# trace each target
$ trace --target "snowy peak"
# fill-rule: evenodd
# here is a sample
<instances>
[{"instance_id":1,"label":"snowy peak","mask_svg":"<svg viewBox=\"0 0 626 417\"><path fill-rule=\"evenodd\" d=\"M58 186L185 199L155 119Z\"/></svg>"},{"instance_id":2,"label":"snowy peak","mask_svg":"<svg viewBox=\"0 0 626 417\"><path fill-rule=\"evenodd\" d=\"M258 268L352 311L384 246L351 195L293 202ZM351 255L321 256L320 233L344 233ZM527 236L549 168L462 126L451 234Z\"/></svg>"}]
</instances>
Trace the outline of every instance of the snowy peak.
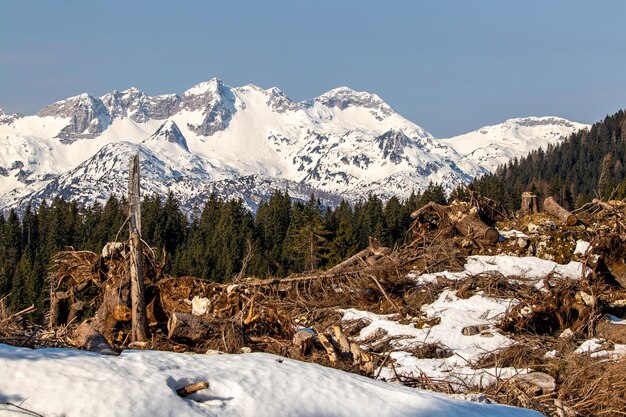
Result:
<instances>
[{"instance_id":1,"label":"snowy peak","mask_svg":"<svg viewBox=\"0 0 626 417\"><path fill-rule=\"evenodd\" d=\"M211 136L219 131L225 130L228 126L233 116L237 111L235 106L236 98L233 89L225 85L220 79L214 78L209 81L198 84L186 91L182 95L182 105L185 110L202 114L202 120L198 123L188 123L187 127L195 133L201 136Z\"/></svg>"},{"instance_id":2,"label":"snowy peak","mask_svg":"<svg viewBox=\"0 0 626 417\"><path fill-rule=\"evenodd\" d=\"M174 121L168 120L162 124L152 136L144 141L143 143L149 144L152 143L170 143L175 144L179 146L187 152L189 152L189 150L186 139Z\"/></svg>"},{"instance_id":3,"label":"snowy peak","mask_svg":"<svg viewBox=\"0 0 626 417\"><path fill-rule=\"evenodd\" d=\"M341 110L347 109L349 107L360 107L374 109L384 110L384 112L393 112L390 106L385 103L378 95L366 92L358 92L349 88L344 86L344 87L335 88L325 93L314 99L316 101L327 107L335 107Z\"/></svg>"},{"instance_id":4,"label":"snowy peak","mask_svg":"<svg viewBox=\"0 0 626 417\"><path fill-rule=\"evenodd\" d=\"M51 117L68 119L69 124L64 127L55 137L59 139L63 143L71 143L79 139L91 139L97 136L105 130L111 122L111 118L106 108L101 100L85 93L52 104L42 109L37 115L41 117Z\"/></svg>"},{"instance_id":5,"label":"snowy peak","mask_svg":"<svg viewBox=\"0 0 626 417\"><path fill-rule=\"evenodd\" d=\"M546 117L529 117L509 119L500 124L481 127L475 131L442 140L446 145L450 146L463 156L464 160L477 164L492 172L500 165L505 163L514 158L526 155L531 151L541 147L545 149L548 145L558 143L577 131L590 126L558 117L548 116Z\"/></svg>"}]
</instances>

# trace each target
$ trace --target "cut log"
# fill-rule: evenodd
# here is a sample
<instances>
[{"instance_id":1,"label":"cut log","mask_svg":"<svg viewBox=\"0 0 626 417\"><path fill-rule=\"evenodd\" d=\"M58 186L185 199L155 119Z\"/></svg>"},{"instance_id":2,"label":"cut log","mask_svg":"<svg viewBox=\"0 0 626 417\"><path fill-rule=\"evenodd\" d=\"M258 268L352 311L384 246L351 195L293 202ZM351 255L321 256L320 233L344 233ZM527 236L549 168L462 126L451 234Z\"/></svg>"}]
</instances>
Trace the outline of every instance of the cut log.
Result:
<instances>
[{"instance_id":1,"label":"cut log","mask_svg":"<svg viewBox=\"0 0 626 417\"><path fill-rule=\"evenodd\" d=\"M547 197L544 201L543 207L546 212L559 219L565 223L569 226L574 226L578 221L577 217L573 214L561 206L551 197Z\"/></svg>"},{"instance_id":2,"label":"cut log","mask_svg":"<svg viewBox=\"0 0 626 417\"><path fill-rule=\"evenodd\" d=\"M207 339L213 330L211 323L206 316L196 316L191 314L176 312L172 312L167 326L169 339L180 339L193 342L198 342Z\"/></svg>"},{"instance_id":3,"label":"cut log","mask_svg":"<svg viewBox=\"0 0 626 417\"><path fill-rule=\"evenodd\" d=\"M318 339L326 351L330 361L333 365L336 364L337 360L337 356L334 347L327 336L326 335L322 333L318 333Z\"/></svg>"},{"instance_id":4,"label":"cut log","mask_svg":"<svg viewBox=\"0 0 626 417\"><path fill-rule=\"evenodd\" d=\"M81 349L99 353L103 355L109 355L118 356L120 353L111 346L103 335L93 328L91 324L87 322L84 322L76 328L73 334L73 338L75 345Z\"/></svg>"},{"instance_id":5,"label":"cut log","mask_svg":"<svg viewBox=\"0 0 626 417\"><path fill-rule=\"evenodd\" d=\"M303 356L307 355L311 350L313 346L313 335L309 332L302 330L297 332L294 336L292 341L294 345L298 350L299 354Z\"/></svg>"},{"instance_id":6,"label":"cut log","mask_svg":"<svg viewBox=\"0 0 626 417\"><path fill-rule=\"evenodd\" d=\"M342 330L340 325L334 325L333 330L335 337L339 345L339 348L343 357L346 358L351 355L351 350L350 343L345 335Z\"/></svg>"},{"instance_id":7,"label":"cut log","mask_svg":"<svg viewBox=\"0 0 626 417\"><path fill-rule=\"evenodd\" d=\"M176 393L181 397L186 397L194 393L208 388L209 387L209 383L205 381L200 381L202 382L198 382L190 384L182 388L176 390Z\"/></svg>"},{"instance_id":8,"label":"cut log","mask_svg":"<svg viewBox=\"0 0 626 417\"><path fill-rule=\"evenodd\" d=\"M522 214L534 214L538 212L537 200L537 196L530 192L523 192L521 198L521 210Z\"/></svg>"},{"instance_id":9,"label":"cut log","mask_svg":"<svg viewBox=\"0 0 626 417\"><path fill-rule=\"evenodd\" d=\"M455 227L459 232L465 236L480 240L485 240L491 243L496 243L499 239L499 232L494 228L489 226L476 217L468 213L459 218L455 223Z\"/></svg>"}]
</instances>

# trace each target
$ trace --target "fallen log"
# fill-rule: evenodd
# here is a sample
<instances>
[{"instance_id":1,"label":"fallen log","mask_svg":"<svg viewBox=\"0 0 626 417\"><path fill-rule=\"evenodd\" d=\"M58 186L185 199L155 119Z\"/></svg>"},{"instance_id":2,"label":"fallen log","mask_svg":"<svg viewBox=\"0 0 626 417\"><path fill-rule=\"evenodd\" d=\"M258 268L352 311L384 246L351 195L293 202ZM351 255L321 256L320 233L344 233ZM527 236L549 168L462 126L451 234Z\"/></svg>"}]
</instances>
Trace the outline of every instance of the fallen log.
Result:
<instances>
[{"instance_id":1,"label":"fallen log","mask_svg":"<svg viewBox=\"0 0 626 417\"><path fill-rule=\"evenodd\" d=\"M120 352L114 349L103 335L99 332L88 322L84 322L77 327L73 334L74 343L78 348L106 355L118 356Z\"/></svg>"},{"instance_id":2,"label":"fallen log","mask_svg":"<svg viewBox=\"0 0 626 417\"><path fill-rule=\"evenodd\" d=\"M574 226L578 221L577 217L573 214L561 206L555 201L553 197L547 197L544 201L543 205L544 211L556 217L565 223L569 226Z\"/></svg>"},{"instance_id":3,"label":"fallen log","mask_svg":"<svg viewBox=\"0 0 626 417\"><path fill-rule=\"evenodd\" d=\"M476 217L468 213L459 218L454 225L459 232L465 236L480 240L485 240L491 243L496 243L499 239L499 232L494 228L489 226Z\"/></svg>"},{"instance_id":4,"label":"fallen log","mask_svg":"<svg viewBox=\"0 0 626 417\"><path fill-rule=\"evenodd\" d=\"M191 314L176 312L172 312L168 321L167 327L168 331L168 339L180 339L193 342L196 342L204 340L208 338L213 330L213 326L206 316L196 316Z\"/></svg>"},{"instance_id":5,"label":"fallen log","mask_svg":"<svg viewBox=\"0 0 626 417\"><path fill-rule=\"evenodd\" d=\"M184 398L192 394L197 392L208 388L209 387L209 383L205 381L200 381L202 382L198 382L190 384L182 388L176 390L176 392L179 396Z\"/></svg>"},{"instance_id":6,"label":"fallen log","mask_svg":"<svg viewBox=\"0 0 626 417\"><path fill-rule=\"evenodd\" d=\"M469 212L460 211L457 207L456 211L452 209L452 206L444 206L434 202L430 202L411 214L411 218L418 219L428 213L435 213L441 218L446 220L451 223L458 232L465 236L479 240L485 240L491 243L496 243L499 239L499 232L494 228L489 226L477 217Z\"/></svg>"}]
</instances>

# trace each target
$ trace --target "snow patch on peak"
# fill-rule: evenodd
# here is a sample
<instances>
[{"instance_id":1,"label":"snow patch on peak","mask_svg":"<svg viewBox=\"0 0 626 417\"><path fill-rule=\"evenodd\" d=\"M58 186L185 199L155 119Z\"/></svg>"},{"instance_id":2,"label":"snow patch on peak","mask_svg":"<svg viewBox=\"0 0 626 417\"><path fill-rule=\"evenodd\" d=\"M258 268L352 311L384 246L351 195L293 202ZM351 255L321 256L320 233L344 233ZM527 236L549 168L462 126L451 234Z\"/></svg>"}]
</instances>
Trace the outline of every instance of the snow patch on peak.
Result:
<instances>
[{"instance_id":1,"label":"snow patch on peak","mask_svg":"<svg viewBox=\"0 0 626 417\"><path fill-rule=\"evenodd\" d=\"M184 92L182 96L192 96L203 95L207 93L218 93L220 89L225 86L221 80L215 77L208 81L202 82L192 87Z\"/></svg>"},{"instance_id":2,"label":"snow patch on peak","mask_svg":"<svg viewBox=\"0 0 626 417\"><path fill-rule=\"evenodd\" d=\"M175 122L171 120L167 120L166 122L162 124L152 136L144 141L143 143L157 142L156 143L162 142L175 144L181 147L187 152L189 152L189 150L186 139Z\"/></svg>"},{"instance_id":3,"label":"snow patch on peak","mask_svg":"<svg viewBox=\"0 0 626 417\"><path fill-rule=\"evenodd\" d=\"M505 163L514 158L524 156L533 150L540 148L545 148L550 144L558 143L575 132L589 127L589 125L573 122L566 119L554 116L541 117L531 116L527 117L509 119L499 124L484 126L472 132L441 140L445 144L453 148L462 155L464 160L480 165L492 172L500 165Z\"/></svg>"}]
</instances>

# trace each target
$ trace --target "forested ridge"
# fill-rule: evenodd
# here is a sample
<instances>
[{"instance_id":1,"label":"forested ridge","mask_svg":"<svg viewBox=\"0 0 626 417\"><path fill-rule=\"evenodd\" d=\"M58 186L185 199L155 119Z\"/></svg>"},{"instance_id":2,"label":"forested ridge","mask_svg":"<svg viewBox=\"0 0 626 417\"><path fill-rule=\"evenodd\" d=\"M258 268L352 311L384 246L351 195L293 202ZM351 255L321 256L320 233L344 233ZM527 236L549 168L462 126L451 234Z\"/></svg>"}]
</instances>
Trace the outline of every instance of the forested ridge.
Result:
<instances>
[{"instance_id":1,"label":"forested ridge","mask_svg":"<svg viewBox=\"0 0 626 417\"><path fill-rule=\"evenodd\" d=\"M494 174L481 177L473 181L469 187L484 195L502 202L512 209L519 208L522 191L532 191L538 194L541 202L546 196L553 196L560 204L569 209L577 208L597 197L604 199L626 197L626 173L624 168L626 149L626 114L621 110L616 113L595 124L588 130L582 130L575 133L561 143L534 151L524 158L516 159L498 168Z\"/></svg>"},{"instance_id":2,"label":"forested ridge","mask_svg":"<svg viewBox=\"0 0 626 417\"><path fill-rule=\"evenodd\" d=\"M234 276L281 277L318 268L327 268L345 259L367 246L369 236L377 237L386 247L401 244L410 224L410 212L429 201L446 202L442 186L432 184L422 193L414 194L404 202L394 197L384 203L375 195L354 205L343 202L333 209L325 207L313 196L306 202L294 202L287 192L276 191L269 200L261 204L255 216L247 210L241 200L225 200L212 195L197 216L188 219L172 194L165 197L156 195L146 196L142 202L142 239L166 257L165 271L175 276L189 275L222 282L231 280ZM58 198L35 209L28 207L20 218L13 210L6 218L0 215L0 297L13 312L35 303L38 311L34 318L41 319L46 308L49 294L46 279L54 254L65 249L87 250L99 253L107 242L128 239L127 212L126 199L112 196L106 203L83 206Z\"/></svg>"}]
</instances>

